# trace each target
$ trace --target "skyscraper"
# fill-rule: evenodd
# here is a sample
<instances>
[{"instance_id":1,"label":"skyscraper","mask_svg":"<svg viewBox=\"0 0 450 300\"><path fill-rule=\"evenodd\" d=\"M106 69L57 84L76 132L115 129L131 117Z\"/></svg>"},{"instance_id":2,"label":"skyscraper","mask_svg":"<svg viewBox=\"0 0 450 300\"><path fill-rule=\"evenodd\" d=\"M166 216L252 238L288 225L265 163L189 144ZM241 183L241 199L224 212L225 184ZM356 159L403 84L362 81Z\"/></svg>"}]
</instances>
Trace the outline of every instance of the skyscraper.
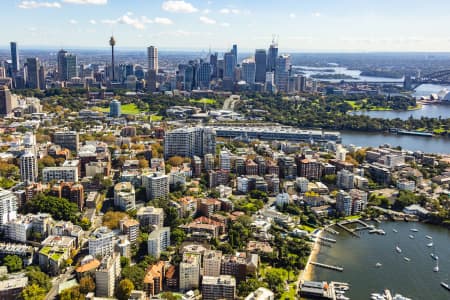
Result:
<instances>
[{"instance_id":1,"label":"skyscraper","mask_svg":"<svg viewBox=\"0 0 450 300\"><path fill-rule=\"evenodd\" d=\"M39 60L36 56L35 58L27 58L27 84L28 88L34 89L38 89L40 88L39 77L39 73L40 65Z\"/></svg>"},{"instance_id":2,"label":"skyscraper","mask_svg":"<svg viewBox=\"0 0 450 300\"><path fill-rule=\"evenodd\" d=\"M61 81L65 81L66 76L64 75L67 73L65 63L65 56L67 53L68 52L62 49L58 52L57 57L57 63L58 79Z\"/></svg>"},{"instance_id":3,"label":"skyscraper","mask_svg":"<svg viewBox=\"0 0 450 300\"><path fill-rule=\"evenodd\" d=\"M290 63L290 56L288 55L282 55L277 58L276 62L275 79L275 84L279 92L288 92L289 75Z\"/></svg>"},{"instance_id":4,"label":"skyscraper","mask_svg":"<svg viewBox=\"0 0 450 300\"><path fill-rule=\"evenodd\" d=\"M255 63L256 67L255 74L255 82L260 83L265 83L266 75L267 56L266 51L265 49L256 49L255 54Z\"/></svg>"},{"instance_id":5,"label":"skyscraper","mask_svg":"<svg viewBox=\"0 0 450 300\"><path fill-rule=\"evenodd\" d=\"M147 49L148 66L148 70L152 70L156 71L157 74L158 70L158 49L154 46L149 46Z\"/></svg>"},{"instance_id":6,"label":"skyscraper","mask_svg":"<svg viewBox=\"0 0 450 300\"><path fill-rule=\"evenodd\" d=\"M270 46L268 51L267 62L267 71L272 72L270 71L275 71L278 54L278 44L273 40L271 45Z\"/></svg>"},{"instance_id":7,"label":"skyscraper","mask_svg":"<svg viewBox=\"0 0 450 300\"><path fill-rule=\"evenodd\" d=\"M217 78L218 76L218 54L216 53L210 55L210 62L212 70L212 78Z\"/></svg>"},{"instance_id":8,"label":"skyscraper","mask_svg":"<svg viewBox=\"0 0 450 300\"><path fill-rule=\"evenodd\" d=\"M238 59L237 46L235 43L232 47L231 53L234 55L234 66L238 65L237 64Z\"/></svg>"},{"instance_id":9,"label":"skyscraper","mask_svg":"<svg viewBox=\"0 0 450 300\"><path fill-rule=\"evenodd\" d=\"M5 116L10 114L15 106L13 102L13 98L9 89L7 85L3 86L0 85L0 116Z\"/></svg>"},{"instance_id":10,"label":"skyscraper","mask_svg":"<svg viewBox=\"0 0 450 300\"><path fill-rule=\"evenodd\" d=\"M198 68L197 77L197 86L201 89L209 89L210 86L211 74L212 71L211 64L206 62L201 62Z\"/></svg>"},{"instance_id":11,"label":"skyscraper","mask_svg":"<svg viewBox=\"0 0 450 300\"><path fill-rule=\"evenodd\" d=\"M45 74L45 70L44 66L41 65L39 69L39 89L44 90L46 89Z\"/></svg>"},{"instance_id":12,"label":"skyscraper","mask_svg":"<svg viewBox=\"0 0 450 300\"><path fill-rule=\"evenodd\" d=\"M11 53L12 67L13 75L15 75L20 69L19 54L16 42L11 42L10 45Z\"/></svg>"},{"instance_id":13,"label":"skyscraper","mask_svg":"<svg viewBox=\"0 0 450 300\"><path fill-rule=\"evenodd\" d=\"M224 54L224 71L223 78L225 79L229 79L234 80L235 59L235 57L233 53L232 52L228 52Z\"/></svg>"},{"instance_id":14,"label":"skyscraper","mask_svg":"<svg viewBox=\"0 0 450 300\"><path fill-rule=\"evenodd\" d=\"M110 111L109 116L112 117L120 117L121 113L121 102L115 99L110 102Z\"/></svg>"},{"instance_id":15,"label":"skyscraper","mask_svg":"<svg viewBox=\"0 0 450 300\"><path fill-rule=\"evenodd\" d=\"M114 47L116 43L116 42L113 36L110 37L109 43L111 47L111 58L112 78L110 78L111 81L115 81L115 70L114 53Z\"/></svg>"},{"instance_id":16,"label":"skyscraper","mask_svg":"<svg viewBox=\"0 0 450 300\"><path fill-rule=\"evenodd\" d=\"M255 82L256 65L254 60L250 59L245 59L242 63L242 80L246 81L247 84L254 84Z\"/></svg>"}]
</instances>

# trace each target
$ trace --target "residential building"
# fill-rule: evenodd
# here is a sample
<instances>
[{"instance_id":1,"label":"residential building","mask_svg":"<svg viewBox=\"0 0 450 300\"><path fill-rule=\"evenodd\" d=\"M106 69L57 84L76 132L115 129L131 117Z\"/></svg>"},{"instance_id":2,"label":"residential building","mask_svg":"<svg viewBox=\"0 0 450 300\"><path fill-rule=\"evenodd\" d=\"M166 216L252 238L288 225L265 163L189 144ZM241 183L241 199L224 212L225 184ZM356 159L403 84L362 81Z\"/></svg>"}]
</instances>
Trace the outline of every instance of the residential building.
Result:
<instances>
[{"instance_id":1,"label":"residential building","mask_svg":"<svg viewBox=\"0 0 450 300\"><path fill-rule=\"evenodd\" d=\"M297 168L298 176L307 178L308 179L320 180L322 173L322 165L317 160L298 157Z\"/></svg>"},{"instance_id":2,"label":"residential building","mask_svg":"<svg viewBox=\"0 0 450 300\"><path fill-rule=\"evenodd\" d=\"M152 206L143 206L145 207L140 207L137 212L137 216L136 216L139 222L141 227L150 227L152 226L163 227L164 223L164 212L162 208L156 208Z\"/></svg>"},{"instance_id":3,"label":"residential building","mask_svg":"<svg viewBox=\"0 0 450 300\"><path fill-rule=\"evenodd\" d=\"M416 187L415 181L409 180L399 180L397 183L397 188L400 190L414 192Z\"/></svg>"},{"instance_id":4,"label":"residential building","mask_svg":"<svg viewBox=\"0 0 450 300\"><path fill-rule=\"evenodd\" d=\"M121 116L121 102L118 100L115 99L111 101L109 106L110 110L109 112L109 116L113 118L117 118Z\"/></svg>"},{"instance_id":5,"label":"residential building","mask_svg":"<svg viewBox=\"0 0 450 300\"><path fill-rule=\"evenodd\" d=\"M69 258L71 254L71 250L75 248L76 240L74 237L62 236L48 236L45 240L41 242L42 247L39 253L39 265L42 270L49 274L53 276L60 274L61 269L63 266L65 261Z\"/></svg>"},{"instance_id":6,"label":"residential building","mask_svg":"<svg viewBox=\"0 0 450 300\"><path fill-rule=\"evenodd\" d=\"M352 199L350 195L346 192L342 190L341 190L337 193L336 198L336 209L339 214L345 216L350 216L352 213Z\"/></svg>"},{"instance_id":7,"label":"residential building","mask_svg":"<svg viewBox=\"0 0 450 300\"><path fill-rule=\"evenodd\" d=\"M199 288L200 268L200 264L201 254L185 252L182 260L179 267L179 289L184 292L193 289Z\"/></svg>"},{"instance_id":8,"label":"residential building","mask_svg":"<svg viewBox=\"0 0 450 300\"><path fill-rule=\"evenodd\" d=\"M20 299L21 293L24 288L28 286L28 277L24 275L26 274L22 274L18 276L7 276L6 279L0 281L0 299L5 300L13 300Z\"/></svg>"},{"instance_id":9,"label":"residential building","mask_svg":"<svg viewBox=\"0 0 450 300\"><path fill-rule=\"evenodd\" d=\"M102 257L109 255L113 253L113 243L114 233L108 228L103 226L94 230L90 235L88 239L89 254L95 257L99 256Z\"/></svg>"},{"instance_id":10,"label":"residential building","mask_svg":"<svg viewBox=\"0 0 450 300\"><path fill-rule=\"evenodd\" d=\"M222 252L217 250L208 250L203 253L203 276L211 276L216 277L220 276L221 261L222 257Z\"/></svg>"},{"instance_id":11,"label":"residential building","mask_svg":"<svg viewBox=\"0 0 450 300\"><path fill-rule=\"evenodd\" d=\"M162 199L166 199L169 194L169 176L158 173L154 173L150 175L143 176L143 185L146 189L147 200Z\"/></svg>"},{"instance_id":12,"label":"residential building","mask_svg":"<svg viewBox=\"0 0 450 300\"><path fill-rule=\"evenodd\" d=\"M345 169L342 170L337 172L336 183L339 189L340 188L345 190L352 189L354 186L354 174L351 172Z\"/></svg>"},{"instance_id":13,"label":"residential building","mask_svg":"<svg viewBox=\"0 0 450 300\"><path fill-rule=\"evenodd\" d=\"M165 251L170 244L170 227L160 227L162 228L157 228L149 234L148 239L148 254L158 259L160 256L161 252Z\"/></svg>"},{"instance_id":14,"label":"residential building","mask_svg":"<svg viewBox=\"0 0 450 300\"><path fill-rule=\"evenodd\" d=\"M2 189L0 187L0 225L3 225L17 218L17 198L15 194L11 191Z\"/></svg>"},{"instance_id":15,"label":"residential building","mask_svg":"<svg viewBox=\"0 0 450 300\"><path fill-rule=\"evenodd\" d=\"M358 214L365 210L367 206L368 200L368 193L364 191L356 189L353 189L349 191L349 195L351 196L352 200L352 214Z\"/></svg>"},{"instance_id":16,"label":"residential building","mask_svg":"<svg viewBox=\"0 0 450 300\"><path fill-rule=\"evenodd\" d=\"M42 179L43 183L48 183L52 181L61 182L59 181L70 182L78 182L79 178L78 177L79 171L78 167L67 167L61 166L63 167L45 167L42 171Z\"/></svg>"},{"instance_id":17,"label":"residential building","mask_svg":"<svg viewBox=\"0 0 450 300\"><path fill-rule=\"evenodd\" d=\"M236 279L229 275L221 275L217 277L209 276L203 276L202 281L202 300L214 300L218 299L225 300L234 300L236 296Z\"/></svg>"},{"instance_id":18,"label":"residential building","mask_svg":"<svg viewBox=\"0 0 450 300\"><path fill-rule=\"evenodd\" d=\"M231 169L231 153L225 148L220 151L219 158L220 169L226 171L230 171Z\"/></svg>"},{"instance_id":19,"label":"residential building","mask_svg":"<svg viewBox=\"0 0 450 300\"><path fill-rule=\"evenodd\" d=\"M207 154L215 154L216 146L216 135L215 131L209 128L199 127L190 127L188 128L179 128L166 133L165 135L164 148L164 157L167 159L173 156L189 157L190 158L194 156L204 157Z\"/></svg>"},{"instance_id":20,"label":"residential building","mask_svg":"<svg viewBox=\"0 0 450 300\"><path fill-rule=\"evenodd\" d=\"M159 294L163 291L163 280L165 276L165 263L162 261L160 261L155 264L149 266L144 277L143 289L147 297L152 297Z\"/></svg>"},{"instance_id":21,"label":"residential building","mask_svg":"<svg viewBox=\"0 0 450 300\"><path fill-rule=\"evenodd\" d=\"M61 148L66 148L72 151L74 151L78 153L79 147L79 135L77 132L73 131L58 131L60 132L55 132L53 136L53 143L57 145L61 146Z\"/></svg>"},{"instance_id":22,"label":"residential building","mask_svg":"<svg viewBox=\"0 0 450 300\"><path fill-rule=\"evenodd\" d=\"M99 267L95 273L96 293L95 293L97 297L114 297L117 283L121 273L120 259L120 255L112 253L103 258Z\"/></svg>"},{"instance_id":23,"label":"residential building","mask_svg":"<svg viewBox=\"0 0 450 300\"><path fill-rule=\"evenodd\" d=\"M272 291L268 289L263 287L259 287L258 289L248 295L245 299L246 300L275 300L275 296L273 292Z\"/></svg>"},{"instance_id":24,"label":"residential building","mask_svg":"<svg viewBox=\"0 0 450 300\"><path fill-rule=\"evenodd\" d=\"M158 51L157 47L153 46L149 46L147 49L147 54L148 70L151 70L156 72L157 74L158 72Z\"/></svg>"},{"instance_id":25,"label":"residential building","mask_svg":"<svg viewBox=\"0 0 450 300\"><path fill-rule=\"evenodd\" d=\"M118 182L114 187L114 205L120 209L124 211L128 211L133 210L136 208L135 203L135 191L134 186L130 183L132 182Z\"/></svg>"},{"instance_id":26,"label":"residential building","mask_svg":"<svg viewBox=\"0 0 450 300\"><path fill-rule=\"evenodd\" d=\"M135 244L137 243L137 239L139 235L139 222L133 219L129 219L127 218L119 221L120 231L121 229L122 233L126 235L131 244Z\"/></svg>"},{"instance_id":27,"label":"residential building","mask_svg":"<svg viewBox=\"0 0 450 300\"><path fill-rule=\"evenodd\" d=\"M7 116L11 114L13 110L17 105L17 98L16 96L11 94L11 92L8 87L8 86L4 85L0 85L0 116Z\"/></svg>"},{"instance_id":28,"label":"residential building","mask_svg":"<svg viewBox=\"0 0 450 300\"><path fill-rule=\"evenodd\" d=\"M37 159L35 155L35 154L30 151L22 155L19 160L20 166L21 181L25 182L27 184L33 183L37 180L38 174Z\"/></svg>"}]
</instances>

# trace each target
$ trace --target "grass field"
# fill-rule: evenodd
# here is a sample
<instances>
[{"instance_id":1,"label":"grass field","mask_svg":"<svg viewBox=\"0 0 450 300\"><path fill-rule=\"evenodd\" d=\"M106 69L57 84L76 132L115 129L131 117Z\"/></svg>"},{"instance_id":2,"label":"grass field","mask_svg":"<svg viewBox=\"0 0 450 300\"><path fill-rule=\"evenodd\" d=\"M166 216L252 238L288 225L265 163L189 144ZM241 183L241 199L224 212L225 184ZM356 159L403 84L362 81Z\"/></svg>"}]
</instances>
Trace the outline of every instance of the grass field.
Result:
<instances>
[{"instance_id":1,"label":"grass field","mask_svg":"<svg viewBox=\"0 0 450 300\"><path fill-rule=\"evenodd\" d=\"M356 216L350 216L344 218L347 220L356 220L361 218L361 216L355 215Z\"/></svg>"},{"instance_id":2,"label":"grass field","mask_svg":"<svg viewBox=\"0 0 450 300\"><path fill-rule=\"evenodd\" d=\"M314 231L316 229L312 227L307 225L301 225L300 228L301 230L305 230L309 232L310 233Z\"/></svg>"},{"instance_id":3,"label":"grass field","mask_svg":"<svg viewBox=\"0 0 450 300\"><path fill-rule=\"evenodd\" d=\"M127 104L121 105L121 113L123 114L132 115L136 115L142 112L134 103L129 103L131 104ZM94 107L93 110L97 110L103 112L109 113L110 110L109 107Z\"/></svg>"},{"instance_id":4,"label":"grass field","mask_svg":"<svg viewBox=\"0 0 450 300\"><path fill-rule=\"evenodd\" d=\"M192 99L188 101L191 103L196 103L205 104L209 104L211 105L216 103L217 101L213 99L203 98L198 100Z\"/></svg>"}]
</instances>

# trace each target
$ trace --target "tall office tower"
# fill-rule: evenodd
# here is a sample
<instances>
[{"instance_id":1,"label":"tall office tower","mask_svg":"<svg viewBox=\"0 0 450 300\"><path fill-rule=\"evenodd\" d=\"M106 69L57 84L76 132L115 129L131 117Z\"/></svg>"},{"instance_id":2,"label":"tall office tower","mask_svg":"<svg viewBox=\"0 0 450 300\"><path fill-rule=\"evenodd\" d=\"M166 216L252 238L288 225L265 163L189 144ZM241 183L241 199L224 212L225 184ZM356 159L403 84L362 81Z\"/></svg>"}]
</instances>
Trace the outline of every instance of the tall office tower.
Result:
<instances>
[{"instance_id":1,"label":"tall office tower","mask_svg":"<svg viewBox=\"0 0 450 300\"><path fill-rule=\"evenodd\" d=\"M8 190L4 190L0 188L0 225L4 225L10 221L16 219L17 215L17 199L16 195L12 192Z\"/></svg>"},{"instance_id":2,"label":"tall office tower","mask_svg":"<svg viewBox=\"0 0 450 300\"><path fill-rule=\"evenodd\" d=\"M224 69L223 78L225 79L229 79L234 80L235 59L235 57L233 53L232 52L228 52L224 54Z\"/></svg>"},{"instance_id":3,"label":"tall office tower","mask_svg":"<svg viewBox=\"0 0 450 300\"><path fill-rule=\"evenodd\" d=\"M148 68L148 70L152 70L156 71L157 74L158 70L158 49L154 46L149 46L147 49Z\"/></svg>"},{"instance_id":4,"label":"tall office tower","mask_svg":"<svg viewBox=\"0 0 450 300\"><path fill-rule=\"evenodd\" d=\"M231 50L231 52L234 56L234 66L238 65L237 64L238 59L237 46L238 45L234 44Z\"/></svg>"},{"instance_id":5,"label":"tall office tower","mask_svg":"<svg viewBox=\"0 0 450 300\"><path fill-rule=\"evenodd\" d=\"M65 57L68 52L62 49L58 52L57 57L57 63L58 79L61 81L65 81L66 79L67 69L66 71Z\"/></svg>"},{"instance_id":6,"label":"tall office tower","mask_svg":"<svg viewBox=\"0 0 450 300\"><path fill-rule=\"evenodd\" d=\"M11 114L13 108L14 109L15 108L15 104L14 103L13 98L9 89L6 85L2 86L0 84L0 116L5 116Z\"/></svg>"},{"instance_id":7,"label":"tall office tower","mask_svg":"<svg viewBox=\"0 0 450 300\"><path fill-rule=\"evenodd\" d=\"M266 50L262 49L256 49L255 54L255 63L256 67L255 74L255 82L260 83L265 83L266 75L266 71L267 57Z\"/></svg>"},{"instance_id":8,"label":"tall office tower","mask_svg":"<svg viewBox=\"0 0 450 300\"><path fill-rule=\"evenodd\" d=\"M290 56L288 55L282 55L277 58L276 64L275 77L275 84L279 92L288 92L289 71L290 67Z\"/></svg>"},{"instance_id":9,"label":"tall office tower","mask_svg":"<svg viewBox=\"0 0 450 300\"><path fill-rule=\"evenodd\" d=\"M201 127L196 127L194 128L179 128L166 133L164 145L164 157L167 159L173 156L191 157L196 156L202 157L206 154L215 154L216 142L216 135L215 131L209 128Z\"/></svg>"},{"instance_id":10,"label":"tall office tower","mask_svg":"<svg viewBox=\"0 0 450 300\"><path fill-rule=\"evenodd\" d=\"M111 46L111 62L112 74L112 78L110 78L110 81L115 81L115 68L114 53L114 49L116 42L113 36L112 35L109 41L109 45Z\"/></svg>"},{"instance_id":11,"label":"tall office tower","mask_svg":"<svg viewBox=\"0 0 450 300\"><path fill-rule=\"evenodd\" d=\"M157 89L157 75L156 70L148 70L147 75L147 90L151 92L155 92Z\"/></svg>"},{"instance_id":12,"label":"tall office tower","mask_svg":"<svg viewBox=\"0 0 450 300\"><path fill-rule=\"evenodd\" d=\"M252 86L255 82L256 70L256 65L254 60L250 59L247 59L242 62L242 72L241 79L245 81L246 81L247 84L251 84Z\"/></svg>"},{"instance_id":13,"label":"tall office tower","mask_svg":"<svg viewBox=\"0 0 450 300\"><path fill-rule=\"evenodd\" d=\"M41 65L39 69L39 88L40 90L44 90L46 89L45 74L45 70L44 66Z\"/></svg>"},{"instance_id":14,"label":"tall office tower","mask_svg":"<svg viewBox=\"0 0 450 300\"><path fill-rule=\"evenodd\" d=\"M6 70L3 64L0 66L0 78L5 78L6 76Z\"/></svg>"},{"instance_id":15,"label":"tall office tower","mask_svg":"<svg viewBox=\"0 0 450 300\"><path fill-rule=\"evenodd\" d=\"M271 45L270 46L268 51L267 62L267 71L271 72L276 70L276 65L278 54L278 44L273 40Z\"/></svg>"},{"instance_id":16,"label":"tall office tower","mask_svg":"<svg viewBox=\"0 0 450 300\"><path fill-rule=\"evenodd\" d=\"M121 102L115 99L110 102L110 111L109 116L115 118L120 117L121 113Z\"/></svg>"},{"instance_id":17,"label":"tall office tower","mask_svg":"<svg viewBox=\"0 0 450 300\"><path fill-rule=\"evenodd\" d=\"M16 42L11 42L10 45L11 54L12 66L12 72L15 76L20 69L19 53Z\"/></svg>"},{"instance_id":18,"label":"tall office tower","mask_svg":"<svg viewBox=\"0 0 450 300\"><path fill-rule=\"evenodd\" d=\"M72 79L73 77L77 77L78 76L77 63L77 56L73 54L66 54L65 58L66 70L66 74L65 76L68 81Z\"/></svg>"},{"instance_id":19,"label":"tall office tower","mask_svg":"<svg viewBox=\"0 0 450 300\"><path fill-rule=\"evenodd\" d=\"M275 85L274 72L270 71L272 72L266 72L266 76L265 87L266 91L274 93L276 88Z\"/></svg>"},{"instance_id":20,"label":"tall office tower","mask_svg":"<svg viewBox=\"0 0 450 300\"><path fill-rule=\"evenodd\" d=\"M27 84L28 88L34 89L38 89L40 87L39 78L39 72L40 66L39 59L37 58L27 58Z\"/></svg>"},{"instance_id":21,"label":"tall office tower","mask_svg":"<svg viewBox=\"0 0 450 300\"><path fill-rule=\"evenodd\" d=\"M201 89L208 89L210 88L210 84L212 69L211 64L206 62L201 62L198 68L197 74L197 78L196 83L197 81L197 86Z\"/></svg>"},{"instance_id":22,"label":"tall office tower","mask_svg":"<svg viewBox=\"0 0 450 300\"><path fill-rule=\"evenodd\" d=\"M210 59L209 61L211 65L212 71L212 78L217 78L218 76L218 54L216 53L210 55Z\"/></svg>"},{"instance_id":23,"label":"tall office tower","mask_svg":"<svg viewBox=\"0 0 450 300\"><path fill-rule=\"evenodd\" d=\"M194 81L194 70L193 66L189 64L190 65L180 65L179 68L181 74L183 78L183 82L184 90L189 91L191 91L193 87Z\"/></svg>"},{"instance_id":24,"label":"tall office tower","mask_svg":"<svg viewBox=\"0 0 450 300\"><path fill-rule=\"evenodd\" d=\"M25 182L27 184L35 182L37 179L38 172L37 159L35 155L35 154L30 151L24 154L20 157L20 167L21 181Z\"/></svg>"}]
</instances>

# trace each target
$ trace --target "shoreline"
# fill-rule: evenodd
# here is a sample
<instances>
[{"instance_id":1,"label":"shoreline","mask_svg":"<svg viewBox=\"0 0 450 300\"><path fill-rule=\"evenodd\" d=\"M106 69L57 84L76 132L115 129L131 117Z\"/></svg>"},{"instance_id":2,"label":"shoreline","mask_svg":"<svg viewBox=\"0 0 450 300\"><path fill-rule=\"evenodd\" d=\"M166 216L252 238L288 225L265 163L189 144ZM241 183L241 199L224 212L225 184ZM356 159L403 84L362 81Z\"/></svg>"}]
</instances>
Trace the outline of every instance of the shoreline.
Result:
<instances>
[{"instance_id":1,"label":"shoreline","mask_svg":"<svg viewBox=\"0 0 450 300\"><path fill-rule=\"evenodd\" d=\"M300 279L302 281L308 281L312 280L313 272L313 265L309 262L316 259L318 254L320 251L319 237L321 237L324 231L323 228L316 236L315 240L306 264L304 269L301 274Z\"/></svg>"}]
</instances>

